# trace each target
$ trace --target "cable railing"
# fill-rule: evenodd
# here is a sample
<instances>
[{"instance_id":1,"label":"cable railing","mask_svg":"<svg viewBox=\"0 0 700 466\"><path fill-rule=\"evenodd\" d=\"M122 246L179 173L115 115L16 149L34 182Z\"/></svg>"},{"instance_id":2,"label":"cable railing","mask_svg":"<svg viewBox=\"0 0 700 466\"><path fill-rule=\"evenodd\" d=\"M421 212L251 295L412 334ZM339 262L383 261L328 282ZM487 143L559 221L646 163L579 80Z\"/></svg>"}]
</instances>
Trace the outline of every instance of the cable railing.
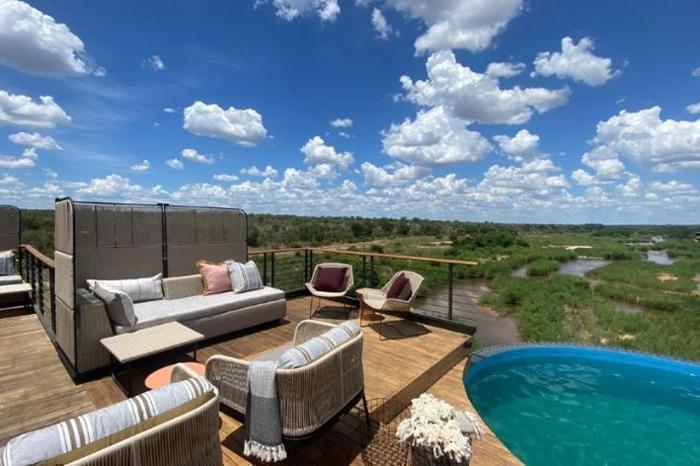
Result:
<instances>
[{"instance_id":1,"label":"cable railing","mask_svg":"<svg viewBox=\"0 0 700 466\"><path fill-rule=\"evenodd\" d=\"M24 281L31 286L30 300L34 311L39 317L43 324L54 333L56 329L55 312L55 265L53 260L43 254L31 245L25 244L20 246L19 253L20 270Z\"/></svg>"}]
</instances>

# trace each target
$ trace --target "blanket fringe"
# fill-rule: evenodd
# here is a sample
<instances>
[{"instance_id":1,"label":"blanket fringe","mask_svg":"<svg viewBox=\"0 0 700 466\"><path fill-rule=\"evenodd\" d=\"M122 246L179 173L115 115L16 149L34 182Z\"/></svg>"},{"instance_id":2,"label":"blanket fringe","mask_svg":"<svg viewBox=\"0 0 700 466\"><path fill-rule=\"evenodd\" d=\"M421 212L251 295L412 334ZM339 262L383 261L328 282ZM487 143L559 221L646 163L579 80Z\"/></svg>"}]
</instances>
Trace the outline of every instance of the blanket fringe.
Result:
<instances>
[{"instance_id":1,"label":"blanket fringe","mask_svg":"<svg viewBox=\"0 0 700 466\"><path fill-rule=\"evenodd\" d=\"M284 443L277 446L267 446L251 440L246 440L244 444L244 455L257 457L259 459L264 462L277 462L286 459L287 455Z\"/></svg>"}]
</instances>

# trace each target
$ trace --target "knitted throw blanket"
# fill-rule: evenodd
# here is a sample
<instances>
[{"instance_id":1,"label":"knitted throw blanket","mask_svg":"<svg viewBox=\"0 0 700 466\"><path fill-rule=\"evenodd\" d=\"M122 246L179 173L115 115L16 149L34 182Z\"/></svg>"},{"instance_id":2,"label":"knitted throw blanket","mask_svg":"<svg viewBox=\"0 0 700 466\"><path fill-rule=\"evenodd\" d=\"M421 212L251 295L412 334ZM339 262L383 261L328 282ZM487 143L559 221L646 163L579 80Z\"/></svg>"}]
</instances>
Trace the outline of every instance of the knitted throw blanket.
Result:
<instances>
[{"instance_id":1,"label":"knitted throw blanket","mask_svg":"<svg viewBox=\"0 0 700 466\"><path fill-rule=\"evenodd\" d=\"M264 462L274 462L284 460L287 455L282 439L282 431L278 400L276 390L275 374L278 367L278 361L252 361L248 371L248 396L246 408L244 453L247 456L253 456Z\"/></svg>"}]
</instances>

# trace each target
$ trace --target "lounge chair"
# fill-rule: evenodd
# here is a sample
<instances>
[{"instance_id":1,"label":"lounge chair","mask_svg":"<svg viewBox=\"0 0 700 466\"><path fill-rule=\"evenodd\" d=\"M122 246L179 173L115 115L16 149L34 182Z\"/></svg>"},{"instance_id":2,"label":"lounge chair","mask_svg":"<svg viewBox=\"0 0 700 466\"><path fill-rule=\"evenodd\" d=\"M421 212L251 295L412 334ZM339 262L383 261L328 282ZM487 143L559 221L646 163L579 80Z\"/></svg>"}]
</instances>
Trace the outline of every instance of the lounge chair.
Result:
<instances>
[{"instance_id":1,"label":"lounge chair","mask_svg":"<svg viewBox=\"0 0 700 466\"><path fill-rule=\"evenodd\" d=\"M351 290L354 284L353 270L351 265L342 263L322 263L316 265L310 282L305 284L311 296L309 308L309 318L313 317L320 307L321 302L321 298L332 299L337 299L345 297L347 293ZM342 282L336 291L322 289L318 289L320 276L323 268L345 269L345 273ZM313 309L314 298L318 298L316 309ZM344 309L347 313L347 303L343 300Z\"/></svg>"},{"instance_id":2,"label":"lounge chair","mask_svg":"<svg viewBox=\"0 0 700 466\"><path fill-rule=\"evenodd\" d=\"M362 332L304 366L293 369L278 369L276 373L277 390L283 439L288 440L298 440L310 438L362 400L366 411L362 357ZM245 416L248 397L248 380L249 360L220 355L214 355L206 361L205 377L219 390L221 403L239 416ZM304 320L296 326L292 345L298 345L337 326L332 324L311 320ZM291 345L286 345L251 358L257 360L277 360Z\"/></svg>"},{"instance_id":3,"label":"lounge chair","mask_svg":"<svg viewBox=\"0 0 700 466\"><path fill-rule=\"evenodd\" d=\"M402 270L395 273L391 279L380 289L365 288L357 290L361 302L360 315L360 325L362 325L364 311L368 309L372 311L380 314L380 326L383 320L382 312L401 312L406 313L410 312L416 300L421 285L424 277L414 272ZM392 287L402 274L408 281L406 286L399 290L399 296L391 296Z\"/></svg>"}]
</instances>

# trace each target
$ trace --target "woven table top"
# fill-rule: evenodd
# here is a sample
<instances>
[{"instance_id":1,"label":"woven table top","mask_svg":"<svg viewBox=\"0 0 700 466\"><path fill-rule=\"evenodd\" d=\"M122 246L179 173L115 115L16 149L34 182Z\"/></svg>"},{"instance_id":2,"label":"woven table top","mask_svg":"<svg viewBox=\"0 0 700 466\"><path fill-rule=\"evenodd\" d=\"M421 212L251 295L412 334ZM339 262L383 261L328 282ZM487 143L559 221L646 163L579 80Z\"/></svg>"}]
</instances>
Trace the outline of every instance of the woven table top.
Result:
<instances>
[{"instance_id":1,"label":"woven table top","mask_svg":"<svg viewBox=\"0 0 700 466\"><path fill-rule=\"evenodd\" d=\"M182 346L194 343L203 339L203 335L177 322L172 322L147 328L135 332L117 335L101 339L101 343L120 363L124 363L176 348Z\"/></svg>"}]
</instances>

